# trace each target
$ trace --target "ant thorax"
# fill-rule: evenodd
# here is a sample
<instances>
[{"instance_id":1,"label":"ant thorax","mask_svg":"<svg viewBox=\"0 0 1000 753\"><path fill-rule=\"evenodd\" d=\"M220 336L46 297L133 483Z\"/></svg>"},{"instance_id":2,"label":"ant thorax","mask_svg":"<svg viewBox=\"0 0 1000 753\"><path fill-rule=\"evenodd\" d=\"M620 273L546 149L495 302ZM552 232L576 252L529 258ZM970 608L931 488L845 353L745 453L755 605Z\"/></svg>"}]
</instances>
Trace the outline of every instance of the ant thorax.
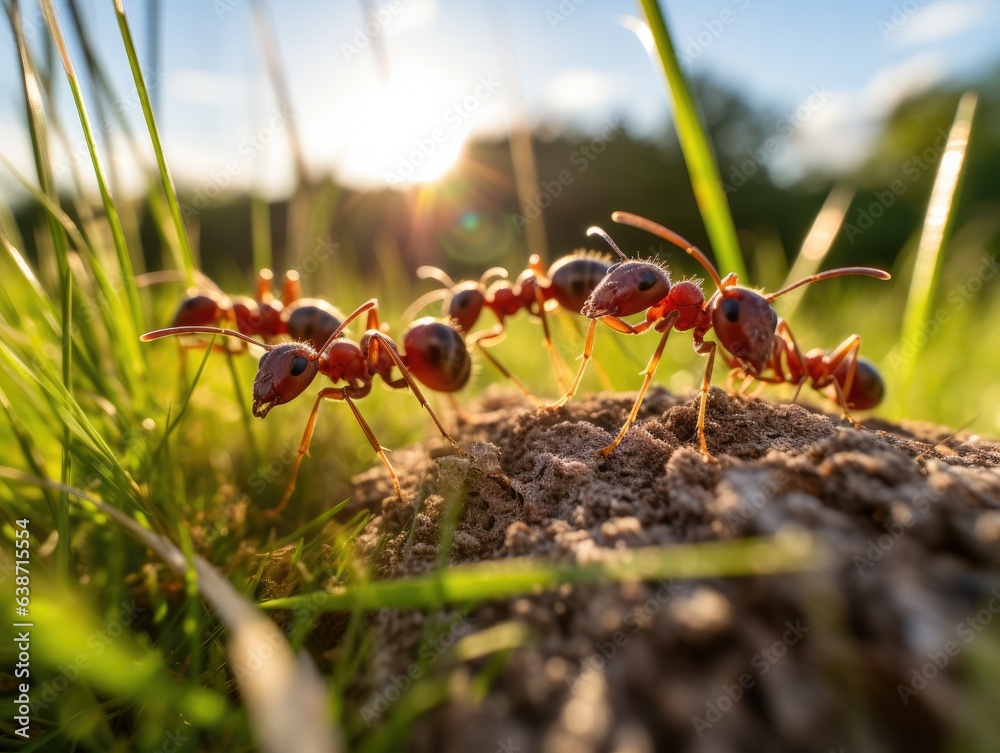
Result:
<instances>
[{"instance_id":1,"label":"ant thorax","mask_svg":"<svg viewBox=\"0 0 1000 753\"><path fill-rule=\"evenodd\" d=\"M372 370L367 357L367 350L354 341L346 339L336 339L318 357L320 371L324 374L334 383L342 380L354 386L365 381L370 381Z\"/></svg>"}]
</instances>

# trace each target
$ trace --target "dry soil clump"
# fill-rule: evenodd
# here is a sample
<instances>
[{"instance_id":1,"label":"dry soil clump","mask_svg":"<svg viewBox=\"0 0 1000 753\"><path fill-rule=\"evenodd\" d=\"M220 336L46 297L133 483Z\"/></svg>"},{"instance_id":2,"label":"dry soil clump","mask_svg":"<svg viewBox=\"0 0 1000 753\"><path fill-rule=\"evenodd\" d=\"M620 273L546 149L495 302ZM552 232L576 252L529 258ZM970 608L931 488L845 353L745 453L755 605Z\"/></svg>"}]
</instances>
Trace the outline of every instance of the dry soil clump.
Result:
<instances>
[{"instance_id":1,"label":"dry soil clump","mask_svg":"<svg viewBox=\"0 0 1000 753\"><path fill-rule=\"evenodd\" d=\"M484 670L484 659L458 666L442 646L444 638L515 620L528 630L533 640L513 651L481 700L460 691L417 723L410 747L418 751L712 751L947 750L997 724L995 709L982 708L983 693L998 684L975 668L997 654L1000 616L1000 445L969 437L945 440L948 431L918 425L858 430L801 407L740 399L712 390L707 437L717 462L704 463L694 441L697 402L653 389L636 424L610 459L595 457L621 424L634 395L602 394L578 400L555 413L536 412L508 393L490 392L476 408L479 421L460 425L456 438L474 457L432 456L424 446L393 455L393 462L416 505L399 506L380 467L355 479L355 502L375 513L361 539L383 578L420 572L436 566L442 522L457 516L449 557L455 563L529 555L581 562L593 561L621 548L768 535L799 527L816 533L833 555L833 566L808 574L578 587L480 606L467 614L384 610L372 619L376 657L361 695L375 699L418 660L434 657L426 673L471 680Z\"/></svg>"}]
</instances>

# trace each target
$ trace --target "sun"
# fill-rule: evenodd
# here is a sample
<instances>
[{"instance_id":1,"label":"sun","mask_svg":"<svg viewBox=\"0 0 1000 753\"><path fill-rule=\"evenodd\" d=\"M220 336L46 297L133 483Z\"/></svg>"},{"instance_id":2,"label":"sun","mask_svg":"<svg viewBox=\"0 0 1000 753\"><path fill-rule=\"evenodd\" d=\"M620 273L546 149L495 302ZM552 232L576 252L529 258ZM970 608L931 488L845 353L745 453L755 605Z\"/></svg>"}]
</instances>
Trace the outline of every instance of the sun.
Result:
<instances>
[{"instance_id":1,"label":"sun","mask_svg":"<svg viewBox=\"0 0 1000 753\"><path fill-rule=\"evenodd\" d=\"M344 146L337 170L345 180L371 187L422 184L434 181L445 175L459 159L468 135L471 119L461 117L462 88L452 79L429 68L411 66L391 75L388 81L379 79L350 95L339 117L337 138Z\"/></svg>"}]
</instances>

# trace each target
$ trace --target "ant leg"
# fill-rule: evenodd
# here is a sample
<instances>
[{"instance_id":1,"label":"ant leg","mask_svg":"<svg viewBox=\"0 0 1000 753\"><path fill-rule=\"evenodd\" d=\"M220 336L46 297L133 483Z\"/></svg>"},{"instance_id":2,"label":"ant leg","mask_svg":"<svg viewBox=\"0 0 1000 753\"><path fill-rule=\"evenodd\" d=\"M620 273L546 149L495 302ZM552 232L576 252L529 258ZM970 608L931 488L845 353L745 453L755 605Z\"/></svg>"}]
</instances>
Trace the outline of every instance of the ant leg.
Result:
<instances>
[{"instance_id":1,"label":"ant leg","mask_svg":"<svg viewBox=\"0 0 1000 753\"><path fill-rule=\"evenodd\" d=\"M758 396L764 387L764 382L759 383L752 393L747 394L748 388L752 385L756 378L743 372L742 368L735 367L730 369L727 375L725 389L731 396L743 398L752 399ZM742 377L739 386L734 388L734 383L738 377Z\"/></svg>"},{"instance_id":2,"label":"ant leg","mask_svg":"<svg viewBox=\"0 0 1000 753\"><path fill-rule=\"evenodd\" d=\"M597 319L592 319L589 326L586 337L580 365L569 390L565 393L556 402L542 405L542 409L549 410L554 410L563 406L575 395L578 390L588 363L592 355L596 335Z\"/></svg>"},{"instance_id":3,"label":"ant leg","mask_svg":"<svg viewBox=\"0 0 1000 753\"><path fill-rule=\"evenodd\" d=\"M650 359L644 372L644 379L632 408L625 422L612 442L607 446L597 451L597 455L605 458L609 456L622 440L630 427L635 421L645 395L656 371L668 338L675 322L679 315L679 311L673 311L663 320L665 329L658 345Z\"/></svg>"},{"instance_id":4,"label":"ant leg","mask_svg":"<svg viewBox=\"0 0 1000 753\"><path fill-rule=\"evenodd\" d=\"M731 396L735 397L742 394L743 382L739 388L734 387L735 380L737 375L741 371L737 368L734 368L729 371L726 378L725 387L726 392Z\"/></svg>"},{"instance_id":5,"label":"ant leg","mask_svg":"<svg viewBox=\"0 0 1000 753\"><path fill-rule=\"evenodd\" d=\"M705 433L705 421L709 389L715 361L716 343L712 341L702 341L695 344L695 349L699 354L708 355L708 361L700 390L700 403L697 426L700 449L703 457L707 461L712 457L708 449Z\"/></svg>"},{"instance_id":6,"label":"ant leg","mask_svg":"<svg viewBox=\"0 0 1000 753\"><path fill-rule=\"evenodd\" d=\"M263 268L259 271L256 289L256 300L259 302L265 302L273 300L272 286L273 278L273 272L269 269Z\"/></svg>"},{"instance_id":7,"label":"ant leg","mask_svg":"<svg viewBox=\"0 0 1000 753\"><path fill-rule=\"evenodd\" d=\"M575 376L574 381L567 393L554 403L543 405L542 409L553 410L563 406L575 395L581 382L589 360L591 360L596 334L597 319L592 319L586 337L583 353L581 357L582 361ZM645 321L635 326L617 317L609 315L600 317L601 321L614 330L624 334L640 334L648 329L655 322ZM665 319L658 322L657 326L665 326Z\"/></svg>"},{"instance_id":8,"label":"ant leg","mask_svg":"<svg viewBox=\"0 0 1000 753\"><path fill-rule=\"evenodd\" d=\"M377 298L372 298L362 304L351 313L344 320L321 347L317 349L317 353L323 353L343 332L351 322L362 314L368 312L374 308L377 312L378 302ZM369 321L372 315L369 313Z\"/></svg>"},{"instance_id":9,"label":"ant leg","mask_svg":"<svg viewBox=\"0 0 1000 753\"><path fill-rule=\"evenodd\" d=\"M318 417L318 410L324 400L342 400L348 404L371 445L388 471L397 498L402 502L403 498L398 478L378 440L354 403L347 394L349 388L331 388L323 388L318 394L301 440L299 448L292 466L290 478L284 494L278 505L264 514L268 517L274 517L281 513L290 500L296 485L296 481L302 460L307 455Z\"/></svg>"},{"instance_id":10,"label":"ant leg","mask_svg":"<svg viewBox=\"0 0 1000 753\"><path fill-rule=\"evenodd\" d=\"M486 341L497 340L503 336L504 328L502 324L497 324L492 329L472 335L470 339L473 344L479 351L483 358L490 362L502 375L508 379L531 401L536 405L541 405L542 401L533 394L528 387L516 377L492 355L487 352Z\"/></svg>"},{"instance_id":11,"label":"ant leg","mask_svg":"<svg viewBox=\"0 0 1000 753\"><path fill-rule=\"evenodd\" d=\"M593 364L597 377L598 381L603 391L614 391L614 386L604 367L603 368L598 360ZM579 325L579 318L572 315L564 309L559 309L564 320L569 322L578 337L582 337L583 333ZM615 343L620 345L620 340Z\"/></svg>"},{"instance_id":12,"label":"ant leg","mask_svg":"<svg viewBox=\"0 0 1000 753\"><path fill-rule=\"evenodd\" d=\"M485 423L478 415L470 413L463 408L452 393L448 393L447 397L449 404L457 419L460 423L474 424Z\"/></svg>"},{"instance_id":13,"label":"ant leg","mask_svg":"<svg viewBox=\"0 0 1000 753\"><path fill-rule=\"evenodd\" d=\"M285 274L282 287L282 302L285 307L302 297L301 292L300 276L298 272L294 270L288 270Z\"/></svg>"},{"instance_id":14,"label":"ant leg","mask_svg":"<svg viewBox=\"0 0 1000 753\"><path fill-rule=\"evenodd\" d=\"M840 345L823 361L827 371L825 377L829 379L837 396L837 401L843 412L843 418L851 422L855 428L863 428L862 424L850 415L848 403L845 396L850 393L857 372L858 355L860 348L860 335L854 334L849 337ZM846 377L843 385L832 375L844 361L848 362Z\"/></svg>"},{"instance_id":15,"label":"ant leg","mask_svg":"<svg viewBox=\"0 0 1000 753\"><path fill-rule=\"evenodd\" d=\"M383 327L381 323L377 306L375 306L367 310L366 331L375 330L383 331Z\"/></svg>"},{"instance_id":16,"label":"ant leg","mask_svg":"<svg viewBox=\"0 0 1000 753\"><path fill-rule=\"evenodd\" d=\"M470 457L468 453L461 448L446 429L424 396L416 380L406 366L402 358L392 345L391 340L383 333L377 331L372 333L372 337L369 341L369 350L373 347L381 347L385 348L406 382L413 394L428 413L434 422L442 436L448 441L461 457ZM370 350L368 357L370 362L374 354Z\"/></svg>"},{"instance_id":17,"label":"ant leg","mask_svg":"<svg viewBox=\"0 0 1000 753\"><path fill-rule=\"evenodd\" d=\"M849 360L848 372L843 388L845 395L850 393L856 373L856 367L860 346L860 336L856 334L850 336L827 356L828 369L831 375L845 360Z\"/></svg>"},{"instance_id":18,"label":"ant leg","mask_svg":"<svg viewBox=\"0 0 1000 753\"><path fill-rule=\"evenodd\" d=\"M744 392L742 396L748 400L753 400L759 398L766 388L766 383L762 381L759 381L756 387L752 390L748 392ZM744 389L750 385L755 378L748 376L744 383Z\"/></svg>"},{"instance_id":19,"label":"ant leg","mask_svg":"<svg viewBox=\"0 0 1000 753\"><path fill-rule=\"evenodd\" d=\"M566 390L566 374L568 368L556 349L552 338L548 318L545 309L545 302L540 286L536 285L535 290L536 300L538 304L538 312L543 330L543 341L553 366L559 390Z\"/></svg>"}]
</instances>

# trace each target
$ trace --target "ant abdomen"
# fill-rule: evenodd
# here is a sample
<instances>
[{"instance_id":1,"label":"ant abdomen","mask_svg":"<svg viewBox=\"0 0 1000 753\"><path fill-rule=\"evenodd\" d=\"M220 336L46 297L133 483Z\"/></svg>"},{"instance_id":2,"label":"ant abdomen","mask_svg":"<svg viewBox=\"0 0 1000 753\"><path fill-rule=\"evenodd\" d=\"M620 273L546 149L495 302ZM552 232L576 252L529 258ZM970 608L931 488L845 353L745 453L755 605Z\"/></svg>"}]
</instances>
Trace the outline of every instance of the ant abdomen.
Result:
<instances>
[{"instance_id":1,"label":"ant abdomen","mask_svg":"<svg viewBox=\"0 0 1000 753\"><path fill-rule=\"evenodd\" d=\"M179 306L172 320L172 326L208 326L215 325L225 317L224 304L218 297L203 293L196 293L185 298Z\"/></svg>"},{"instance_id":2,"label":"ant abdomen","mask_svg":"<svg viewBox=\"0 0 1000 753\"><path fill-rule=\"evenodd\" d=\"M283 315L285 332L295 341L310 343L317 348L323 345L340 326L343 320L343 314L330 304L320 299L304 298L295 301L285 308Z\"/></svg>"},{"instance_id":3,"label":"ant abdomen","mask_svg":"<svg viewBox=\"0 0 1000 753\"><path fill-rule=\"evenodd\" d=\"M604 278L612 265L610 261L602 257L586 255L578 255L564 257L556 261L548 271L550 286L545 291L545 297L554 299L565 309L575 312L580 312L586 300Z\"/></svg>"},{"instance_id":4,"label":"ant abdomen","mask_svg":"<svg viewBox=\"0 0 1000 753\"><path fill-rule=\"evenodd\" d=\"M403 347L408 368L417 379L431 389L440 392L453 392L462 388L470 379L472 362L465 341L461 334L447 324L431 319L422 319L414 323L403 336Z\"/></svg>"},{"instance_id":5,"label":"ant abdomen","mask_svg":"<svg viewBox=\"0 0 1000 753\"><path fill-rule=\"evenodd\" d=\"M849 391L844 397L849 407L858 410L867 410L875 407L881 403L885 393L885 386L879 371L869 360L859 357L857 360L853 382ZM849 364L845 361L833 372L833 376L842 387L846 383Z\"/></svg>"}]
</instances>

